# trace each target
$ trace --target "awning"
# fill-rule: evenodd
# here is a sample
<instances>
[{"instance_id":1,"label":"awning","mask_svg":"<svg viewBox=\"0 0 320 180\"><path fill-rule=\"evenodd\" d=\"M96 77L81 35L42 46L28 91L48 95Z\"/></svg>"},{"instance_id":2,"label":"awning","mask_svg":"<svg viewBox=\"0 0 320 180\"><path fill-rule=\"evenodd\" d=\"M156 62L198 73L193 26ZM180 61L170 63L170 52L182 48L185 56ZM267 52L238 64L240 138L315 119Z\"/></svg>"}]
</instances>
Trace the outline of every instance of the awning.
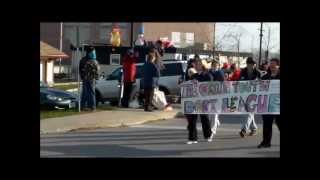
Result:
<instances>
[{"instance_id":1,"label":"awning","mask_svg":"<svg viewBox=\"0 0 320 180\"><path fill-rule=\"evenodd\" d=\"M55 59L62 58L62 59L70 57L68 55L60 51L56 48L55 48L48 44L42 41L40 41L40 59Z\"/></svg>"}]
</instances>

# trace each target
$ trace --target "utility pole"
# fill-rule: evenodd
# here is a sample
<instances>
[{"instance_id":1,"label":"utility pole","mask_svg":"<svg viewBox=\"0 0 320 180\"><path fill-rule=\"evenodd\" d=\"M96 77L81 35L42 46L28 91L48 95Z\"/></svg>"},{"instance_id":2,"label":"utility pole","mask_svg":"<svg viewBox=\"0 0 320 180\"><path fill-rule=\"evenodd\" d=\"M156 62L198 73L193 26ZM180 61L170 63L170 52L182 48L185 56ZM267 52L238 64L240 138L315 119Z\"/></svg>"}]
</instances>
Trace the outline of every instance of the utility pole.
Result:
<instances>
[{"instance_id":1,"label":"utility pole","mask_svg":"<svg viewBox=\"0 0 320 180\"><path fill-rule=\"evenodd\" d=\"M131 39L131 46L134 47L133 36L133 22L131 22L131 37L130 35Z\"/></svg>"},{"instance_id":2,"label":"utility pole","mask_svg":"<svg viewBox=\"0 0 320 180\"><path fill-rule=\"evenodd\" d=\"M238 67L240 67L240 38L239 36L238 43Z\"/></svg>"},{"instance_id":3,"label":"utility pole","mask_svg":"<svg viewBox=\"0 0 320 180\"><path fill-rule=\"evenodd\" d=\"M60 50L62 53L62 49L63 37L63 24L61 21L60 26ZM62 60L60 57L59 62L59 75L61 72L61 60Z\"/></svg>"},{"instance_id":4,"label":"utility pole","mask_svg":"<svg viewBox=\"0 0 320 180\"><path fill-rule=\"evenodd\" d=\"M260 44L259 53L259 57L258 68L260 66L261 62L261 53L262 43L263 29L262 30L263 26L263 24L261 21L260 34Z\"/></svg>"},{"instance_id":5,"label":"utility pole","mask_svg":"<svg viewBox=\"0 0 320 180\"><path fill-rule=\"evenodd\" d=\"M266 60L270 59L268 58L269 54L269 50L270 36L271 29L269 26L268 31L268 35L267 48L265 55Z\"/></svg>"}]
</instances>

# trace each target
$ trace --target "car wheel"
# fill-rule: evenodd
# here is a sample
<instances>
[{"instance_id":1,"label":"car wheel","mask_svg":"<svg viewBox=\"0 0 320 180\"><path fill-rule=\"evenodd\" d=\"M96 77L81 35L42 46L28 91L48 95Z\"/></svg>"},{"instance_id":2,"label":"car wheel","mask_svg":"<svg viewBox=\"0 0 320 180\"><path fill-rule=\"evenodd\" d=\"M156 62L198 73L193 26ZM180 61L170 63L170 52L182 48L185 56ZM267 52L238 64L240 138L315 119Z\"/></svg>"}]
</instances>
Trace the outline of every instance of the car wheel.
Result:
<instances>
[{"instance_id":1,"label":"car wheel","mask_svg":"<svg viewBox=\"0 0 320 180\"><path fill-rule=\"evenodd\" d=\"M96 97L95 95L96 99L96 108L98 106L99 102L104 103L104 102L102 98L100 93L99 92L99 91L94 92L96 93Z\"/></svg>"},{"instance_id":2,"label":"car wheel","mask_svg":"<svg viewBox=\"0 0 320 180\"><path fill-rule=\"evenodd\" d=\"M113 106L118 106L119 101L117 100L112 100L111 102L110 100L110 105Z\"/></svg>"}]
</instances>

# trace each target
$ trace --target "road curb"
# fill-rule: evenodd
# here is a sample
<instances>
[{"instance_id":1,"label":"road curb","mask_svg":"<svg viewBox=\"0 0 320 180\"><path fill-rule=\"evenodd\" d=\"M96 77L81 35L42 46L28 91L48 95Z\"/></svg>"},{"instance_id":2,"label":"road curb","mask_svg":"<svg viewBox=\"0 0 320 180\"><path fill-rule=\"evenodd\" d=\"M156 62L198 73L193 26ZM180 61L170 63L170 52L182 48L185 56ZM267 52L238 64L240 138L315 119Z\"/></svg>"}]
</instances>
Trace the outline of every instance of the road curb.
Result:
<instances>
[{"instance_id":1,"label":"road curb","mask_svg":"<svg viewBox=\"0 0 320 180\"><path fill-rule=\"evenodd\" d=\"M40 129L40 134L45 134L62 133L66 133L80 130L95 129L110 128L123 127L137 125L155 121L165 120L167 119L176 118L179 113L179 112L176 113L172 115L168 115L165 117L155 117L155 119L142 120L133 122L122 122L114 124L106 125L98 125L100 124L85 126L73 128L58 128L54 130L45 131Z\"/></svg>"}]
</instances>

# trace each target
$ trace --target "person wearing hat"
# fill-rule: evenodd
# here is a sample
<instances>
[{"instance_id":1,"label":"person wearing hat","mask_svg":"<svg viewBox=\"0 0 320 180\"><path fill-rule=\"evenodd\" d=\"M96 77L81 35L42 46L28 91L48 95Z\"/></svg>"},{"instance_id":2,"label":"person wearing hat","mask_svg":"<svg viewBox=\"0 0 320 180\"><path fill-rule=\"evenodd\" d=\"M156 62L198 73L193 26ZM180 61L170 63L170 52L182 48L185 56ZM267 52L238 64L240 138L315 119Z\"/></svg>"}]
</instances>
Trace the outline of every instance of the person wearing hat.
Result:
<instances>
[{"instance_id":1,"label":"person wearing hat","mask_svg":"<svg viewBox=\"0 0 320 180\"><path fill-rule=\"evenodd\" d=\"M244 81L260 79L261 76L258 70L256 69L255 64L256 64L252 57L248 57L246 62L247 66L247 67L241 70L240 77L240 81ZM247 120L243 123L241 130L239 133L241 137L245 137L250 128L251 131L249 135L252 136L252 135L256 135L257 129L258 128L255 122L254 117L254 113L249 113Z\"/></svg>"},{"instance_id":2,"label":"person wearing hat","mask_svg":"<svg viewBox=\"0 0 320 180\"><path fill-rule=\"evenodd\" d=\"M210 74L208 70L209 68L207 63L205 60L197 59L196 58L195 64L195 68L197 72L197 73L191 76L189 80L195 80L201 82L206 81L210 81L213 79L211 74ZM198 140L197 133L197 129L196 127L198 115L196 114L185 114L186 117L188 122L188 127L187 125L188 133L188 140L187 144L193 144L198 143L197 138ZM203 133L204 137L208 142L212 142L213 134L211 128L209 119L207 114L199 114L201 120Z\"/></svg>"},{"instance_id":3,"label":"person wearing hat","mask_svg":"<svg viewBox=\"0 0 320 180\"><path fill-rule=\"evenodd\" d=\"M123 97L121 101L122 106L128 109L133 85L135 83L136 79L136 66L137 58L135 54L133 49L128 49L127 53L124 57L123 60L123 64L124 90Z\"/></svg>"},{"instance_id":4,"label":"person wearing hat","mask_svg":"<svg viewBox=\"0 0 320 180\"><path fill-rule=\"evenodd\" d=\"M98 70L99 72L99 65L96 59L96 53L94 47L90 47L85 51L87 51L86 56L81 59L80 62L79 67L80 77L82 81L83 85L82 84L81 104L81 109L83 110L87 110L85 109L89 108L93 111L95 111L96 107L95 86L95 80L99 80Z\"/></svg>"}]
</instances>

